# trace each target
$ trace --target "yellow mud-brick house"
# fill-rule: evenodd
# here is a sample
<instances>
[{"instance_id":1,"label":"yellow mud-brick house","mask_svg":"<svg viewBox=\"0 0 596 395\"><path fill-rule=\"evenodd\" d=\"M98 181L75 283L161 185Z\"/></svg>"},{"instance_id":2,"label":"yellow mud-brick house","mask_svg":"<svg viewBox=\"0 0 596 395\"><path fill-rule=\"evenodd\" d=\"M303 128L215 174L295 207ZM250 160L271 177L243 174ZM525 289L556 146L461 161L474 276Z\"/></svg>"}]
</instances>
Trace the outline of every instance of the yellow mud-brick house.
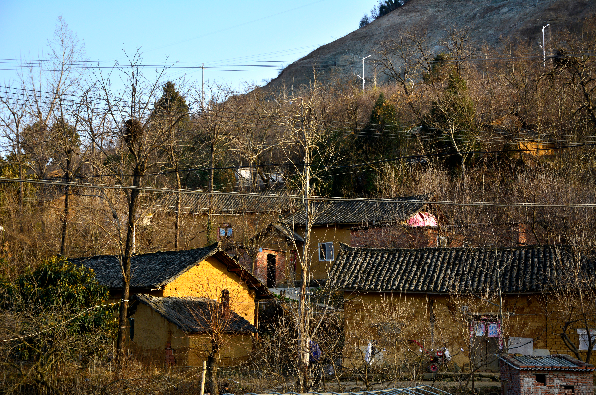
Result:
<instances>
[{"instance_id":1,"label":"yellow mud-brick house","mask_svg":"<svg viewBox=\"0 0 596 395\"><path fill-rule=\"evenodd\" d=\"M253 335L257 332L256 328L245 319L232 311L225 312L226 306L224 301L217 302L211 299L190 297L156 297L143 294L133 297L131 321L135 324L131 328L132 345L139 357L144 361L183 366L200 366L212 351L213 340L217 337L220 341L218 356L220 367L233 365L246 358L252 350Z\"/></svg>"},{"instance_id":2,"label":"yellow mud-brick house","mask_svg":"<svg viewBox=\"0 0 596 395\"><path fill-rule=\"evenodd\" d=\"M252 351L252 335L258 331L258 300L271 298L269 291L261 282L235 260L221 250L217 243L210 246L191 250L159 252L133 256L131 263L131 296L131 305L129 311L131 348L149 362L159 363L176 361L177 364L199 364L204 358L205 340L210 334L204 320L213 323L215 315L204 313L208 311L229 311L230 326L219 327L219 331L231 339L224 341L219 356L221 362L230 363ZM94 270L97 280L110 288L111 299L117 300L121 298L123 283L120 264L118 257L105 255L71 260Z\"/></svg>"},{"instance_id":3,"label":"yellow mud-brick house","mask_svg":"<svg viewBox=\"0 0 596 395\"><path fill-rule=\"evenodd\" d=\"M401 366L408 361L421 360L430 368L433 363L446 363L445 358L432 359L446 349L451 362L464 369L498 370L498 355L504 352L528 355L571 354L581 359L587 358L589 338L584 335L586 324L592 330L594 324L594 260L592 255L579 253L570 247L552 246L445 248L391 249L350 247L343 244L330 273L329 287L343 291L345 343L343 352L344 364L354 366L371 363Z\"/></svg>"},{"instance_id":4,"label":"yellow mud-brick house","mask_svg":"<svg viewBox=\"0 0 596 395\"><path fill-rule=\"evenodd\" d=\"M383 225L401 226L406 224L408 220L424 209L427 196L414 196L383 200L344 200L316 201L311 204L309 216L309 225L311 229L308 252L310 250L309 263L313 285L323 284L327 280L330 269L337 256L337 249L341 243L352 245L354 236L354 230ZM302 209L287 217L283 221L290 230L300 235L302 243L305 238L307 221L306 210ZM296 281L301 281L301 268L300 264L303 251L299 247L297 263L295 267L295 277ZM264 244L262 249L270 249L268 245ZM292 244L295 239L291 239Z\"/></svg>"}]
</instances>

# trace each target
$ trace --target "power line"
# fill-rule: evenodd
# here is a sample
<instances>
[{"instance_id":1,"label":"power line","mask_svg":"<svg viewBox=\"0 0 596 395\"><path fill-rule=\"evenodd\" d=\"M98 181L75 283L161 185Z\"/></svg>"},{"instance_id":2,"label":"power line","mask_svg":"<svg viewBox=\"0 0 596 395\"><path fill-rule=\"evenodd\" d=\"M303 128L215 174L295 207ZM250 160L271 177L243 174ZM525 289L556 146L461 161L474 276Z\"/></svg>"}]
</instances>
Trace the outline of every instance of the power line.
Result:
<instances>
[{"instance_id":1,"label":"power line","mask_svg":"<svg viewBox=\"0 0 596 395\"><path fill-rule=\"evenodd\" d=\"M383 203L417 203L431 205L440 205L470 207L509 207L532 208L596 208L596 203L564 203L551 204L531 202L516 202L508 203L484 201L462 202L451 200L447 200L433 201L425 199L409 199L359 198L327 197L312 196L307 199L314 202L356 202L361 201ZM181 190L165 188L140 187L117 185L96 184L68 182L0 177L0 182L28 183L33 184L60 186L68 186L72 188L88 188L122 190L137 190L150 193L175 193L220 196L251 197L282 199L303 201L304 196L300 195L261 194L255 193L227 192L204 192L201 190Z\"/></svg>"}]
</instances>

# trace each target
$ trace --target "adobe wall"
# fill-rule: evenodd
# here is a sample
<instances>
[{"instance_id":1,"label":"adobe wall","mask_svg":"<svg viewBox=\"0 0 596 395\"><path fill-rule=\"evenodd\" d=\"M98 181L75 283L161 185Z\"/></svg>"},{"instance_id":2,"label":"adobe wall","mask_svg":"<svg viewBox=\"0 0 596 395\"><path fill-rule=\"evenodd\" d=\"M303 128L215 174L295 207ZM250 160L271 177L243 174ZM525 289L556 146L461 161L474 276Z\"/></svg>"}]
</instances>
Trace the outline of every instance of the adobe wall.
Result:
<instances>
[{"instance_id":1,"label":"adobe wall","mask_svg":"<svg viewBox=\"0 0 596 395\"><path fill-rule=\"evenodd\" d=\"M401 361L420 348L408 340L416 340L428 349L444 347L449 349L455 363L462 367L470 367L470 320L480 316L499 317L499 300L495 298L489 301L481 297L413 294L367 293L356 293L344 292L344 325L345 337L344 356L346 365L359 366L363 363L364 351L369 341L377 341L381 347L386 349L385 356L386 363ZM567 301L538 295L503 296L501 328L504 341L511 337L533 338L533 349L548 349L551 354L572 354L561 338L563 320L568 317ZM575 345L579 345L579 337L575 326L568 333L570 339ZM596 360L596 351L589 360L593 365ZM585 361L586 351L581 351L579 356ZM399 333L391 333L392 329Z\"/></svg>"},{"instance_id":2,"label":"adobe wall","mask_svg":"<svg viewBox=\"0 0 596 395\"><path fill-rule=\"evenodd\" d=\"M217 357L218 363L221 367L232 366L246 360L252 351L253 347L253 339L251 335L230 334L226 334ZM188 353L188 366L202 366L203 362L207 360L208 355L211 350L211 340L209 336L205 334L189 335L190 347Z\"/></svg>"},{"instance_id":3,"label":"adobe wall","mask_svg":"<svg viewBox=\"0 0 596 395\"><path fill-rule=\"evenodd\" d=\"M208 239L213 242L220 241L224 244L233 245L241 245L246 243L250 238L279 217L278 213L247 213L245 214L230 214L222 215L216 214L212 215L211 235L209 239L207 232L208 218L206 214L193 215L185 214L180 217L180 244L182 249L201 248L209 244ZM151 223L155 226L137 226L137 247L139 251L154 251L157 244L162 250L174 249L174 229L175 215L161 214L153 217ZM218 235L218 228L230 224L234 232L232 237L220 239Z\"/></svg>"},{"instance_id":4,"label":"adobe wall","mask_svg":"<svg viewBox=\"0 0 596 395\"><path fill-rule=\"evenodd\" d=\"M319 261L319 243L333 242L334 248L334 258L336 258L339 251L339 247L340 243L349 244L351 242L350 227L346 226L314 226L311 231L309 247L310 257L309 256L311 278L315 280L326 280L331 267L334 261ZM296 280L301 280L301 273L300 258L296 266ZM304 238L304 227L297 231ZM299 249L299 256L302 256L303 250Z\"/></svg>"},{"instance_id":5,"label":"adobe wall","mask_svg":"<svg viewBox=\"0 0 596 395\"><path fill-rule=\"evenodd\" d=\"M208 334L195 334L187 335L175 325L171 323L145 304L139 303L134 318L135 324L134 337L130 345L136 357L145 364L160 367L166 365L166 348L169 342L174 358L174 364L178 366L201 366L206 359L211 349L211 340ZM225 334L223 344L217 356L220 366L232 366L246 359L252 351L253 345L252 335Z\"/></svg>"},{"instance_id":6,"label":"adobe wall","mask_svg":"<svg viewBox=\"0 0 596 395\"><path fill-rule=\"evenodd\" d=\"M241 280L239 276L234 273L229 271L225 265L213 257L210 257L193 267L173 281L166 285L163 290L163 297L173 296L178 297L203 297L215 300L219 300L222 290L227 289L230 294L230 306L232 310L254 325L255 315L255 310L254 291L250 290L244 281Z\"/></svg>"},{"instance_id":7,"label":"adobe wall","mask_svg":"<svg viewBox=\"0 0 596 395\"><path fill-rule=\"evenodd\" d=\"M345 363L356 366L363 363L363 352L369 341L377 341L386 351L386 360L401 360L419 348L408 340L417 340L427 349L446 347L450 350L454 362L463 368L470 365L470 320L480 316L499 317L499 299L487 301L480 297L411 294L369 293L354 293L344 292L345 343L344 352ZM571 354L560 339L560 323L554 315L555 303L538 295L504 296L501 329L504 340L510 336L532 338L534 348L549 349L551 353ZM578 342L578 336L571 337L572 341ZM392 329L400 333L390 333Z\"/></svg>"},{"instance_id":8,"label":"adobe wall","mask_svg":"<svg viewBox=\"0 0 596 395\"><path fill-rule=\"evenodd\" d=\"M131 343L131 347L135 352L136 356L144 363L157 366L163 366L165 363L165 350L169 342L174 352L174 356L177 364L187 365L186 355L189 345L188 337L175 325L169 322L158 313L143 303L139 303L134 316L134 336Z\"/></svg>"}]
</instances>

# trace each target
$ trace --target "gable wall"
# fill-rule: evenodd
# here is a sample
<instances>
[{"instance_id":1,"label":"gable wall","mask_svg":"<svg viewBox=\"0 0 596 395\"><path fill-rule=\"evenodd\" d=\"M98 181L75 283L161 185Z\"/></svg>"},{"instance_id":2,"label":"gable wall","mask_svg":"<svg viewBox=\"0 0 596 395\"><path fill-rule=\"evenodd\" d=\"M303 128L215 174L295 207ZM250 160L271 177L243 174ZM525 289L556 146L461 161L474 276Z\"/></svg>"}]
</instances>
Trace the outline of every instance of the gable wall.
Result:
<instances>
[{"instance_id":1,"label":"gable wall","mask_svg":"<svg viewBox=\"0 0 596 395\"><path fill-rule=\"evenodd\" d=\"M246 284L234 273L228 271L226 266L214 257L210 257L193 267L175 280L166 285L163 290L163 297L173 296L178 297L203 297L219 301L222 290L227 289L230 294L230 305L231 309L254 325L255 313L255 298L254 291L250 290Z\"/></svg>"}]
</instances>

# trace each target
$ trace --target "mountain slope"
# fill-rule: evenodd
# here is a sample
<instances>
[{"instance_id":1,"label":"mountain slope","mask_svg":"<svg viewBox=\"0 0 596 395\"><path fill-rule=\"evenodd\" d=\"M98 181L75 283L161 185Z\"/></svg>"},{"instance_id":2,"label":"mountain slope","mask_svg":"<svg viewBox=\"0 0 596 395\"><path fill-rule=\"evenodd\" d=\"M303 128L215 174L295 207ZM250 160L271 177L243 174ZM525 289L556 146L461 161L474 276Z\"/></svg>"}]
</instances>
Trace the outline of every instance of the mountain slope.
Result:
<instances>
[{"instance_id":1,"label":"mountain slope","mask_svg":"<svg viewBox=\"0 0 596 395\"><path fill-rule=\"evenodd\" d=\"M474 49L487 45L493 48L506 39L520 39L526 41L536 48L537 54L541 54L542 27L550 23L546 31L548 45L549 36L563 30L577 30L586 17L596 14L596 1L589 0L411 0L400 8L362 28L319 48L285 68L281 74L267 85L267 89L278 89L284 86L288 89L296 88L313 80L313 70L316 69L316 79L322 81L328 81L335 77L347 77L362 73L362 57L377 53L384 41L397 38L406 32L423 38L424 43L431 53L436 54L445 50L443 44L453 29L466 30L469 35L469 42ZM367 81L372 81L372 74L369 63L369 71L364 73Z\"/></svg>"}]
</instances>

